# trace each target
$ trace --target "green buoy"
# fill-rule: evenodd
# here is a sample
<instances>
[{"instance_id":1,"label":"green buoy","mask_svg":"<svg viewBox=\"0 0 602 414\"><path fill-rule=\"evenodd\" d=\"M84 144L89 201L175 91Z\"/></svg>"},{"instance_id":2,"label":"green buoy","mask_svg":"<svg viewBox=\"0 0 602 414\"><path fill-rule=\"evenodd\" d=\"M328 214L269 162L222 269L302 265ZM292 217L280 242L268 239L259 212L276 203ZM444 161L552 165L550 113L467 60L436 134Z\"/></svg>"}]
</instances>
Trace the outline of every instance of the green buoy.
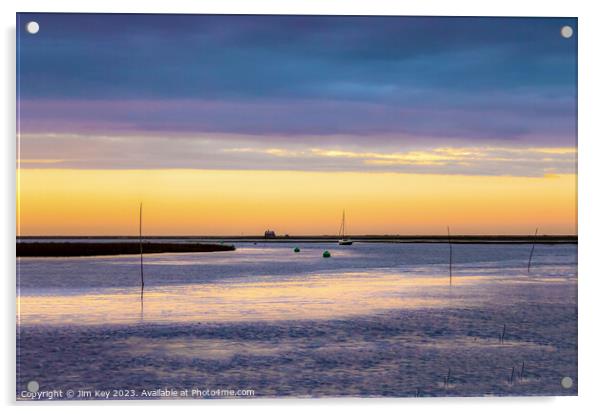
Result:
<instances>
[{"instance_id":1,"label":"green buoy","mask_svg":"<svg viewBox=\"0 0 602 414\"><path fill-rule=\"evenodd\" d=\"M330 252L327 250L326 249L323 253L323 258L330 258L331 256Z\"/></svg>"},{"instance_id":2,"label":"green buoy","mask_svg":"<svg viewBox=\"0 0 602 414\"><path fill-rule=\"evenodd\" d=\"M295 253L299 253L300 251L301 250L297 247L295 247L294 250Z\"/></svg>"}]
</instances>

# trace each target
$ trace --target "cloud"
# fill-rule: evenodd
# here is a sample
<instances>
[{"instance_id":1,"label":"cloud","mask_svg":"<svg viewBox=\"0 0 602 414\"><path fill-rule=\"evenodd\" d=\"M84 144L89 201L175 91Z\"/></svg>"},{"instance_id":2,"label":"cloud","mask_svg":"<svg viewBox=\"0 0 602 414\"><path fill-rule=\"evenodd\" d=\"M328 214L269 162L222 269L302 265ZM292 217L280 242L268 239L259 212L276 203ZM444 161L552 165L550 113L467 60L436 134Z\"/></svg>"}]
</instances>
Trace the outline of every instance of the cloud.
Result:
<instances>
[{"instance_id":1,"label":"cloud","mask_svg":"<svg viewBox=\"0 0 602 414\"><path fill-rule=\"evenodd\" d=\"M21 124L24 132L101 133L209 133L271 135L358 135L365 136L402 135L514 140L535 136L548 136L552 146L574 143L576 111L576 38L563 39L558 29L567 23L577 28L575 19L543 18L477 18L286 16L130 15L19 14L21 19L39 20L42 30L35 37L19 31L19 93Z\"/></svg>"},{"instance_id":2,"label":"cloud","mask_svg":"<svg viewBox=\"0 0 602 414\"><path fill-rule=\"evenodd\" d=\"M43 28L38 36L29 36L21 31L19 44L21 91L24 98L117 99L234 99L266 97L290 98L375 99L410 88L421 90L442 89L470 94L483 90L489 91L518 89L527 85L542 88L572 85L575 79L576 37L564 40L559 33L560 27L569 23L576 29L576 19L505 18L351 17L316 16L99 15L57 14L21 14L22 19L36 19Z\"/></svg>"},{"instance_id":3,"label":"cloud","mask_svg":"<svg viewBox=\"0 0 602 414\"><path fill-rule=\"evenodd\" d=\"M340 134L346 136L351 144L384 139L400 145L400 137L411 136L413 140L430 139L446 140L458 138L480 142L513 141L538 145L543 141L550 146L574 146L576 117L572 99L556 99L530 98L528 106L503 94L479 101L473 98L474 103L450 105L437 103L429 105L411 103L399 104L372 102L320 100L257 100L253 101L187 100L127 100L123 101L57 100L25 100L19 103L20 125L22 133L57 133L143 135L196 135L206 133L217 134L254 135L257 142L272 141L276 135L279 140L297 141L299 137L320 136L330 138Z\"/></svg>"},{"instance_id":4,"label":"cloud","mask_svg":"<svg viewBox=\"0 0 602 414\"><path fill-rule=\"evenodd\" d=\"M56 135L33 134L21 136L21 168L78 168L101 169L210 169L253 170L346 171L481 175L540 176L550 174L576 174L576 147L533 147L417 146L383 152L379 145L358 147L334 145L326 146L306 146L301 138L295 145L284 141L278 146L259 146L252 136L215 136L207 135L191 137L131 136ZM69 159L63 156L69 152Z\"/></svg>"},{"instance_id":5,"label":"cloud","mask_svg":"<svg viewBox=\"0 0 602 414\"><path fill-rule=\"evenodd\" d=\"M42 30L32 37L18 24L18 119L23 166L86 168L210 168L356 170L466 174L540 175L545 173L573 171L573 153L556 153L576 146L577 19L567 18L502 18L279 16L32 14L19 14L19 21L37 20ZM568 40L559 35L560 26L573 25L576 35Z\"/></svg>"}]
</instances>

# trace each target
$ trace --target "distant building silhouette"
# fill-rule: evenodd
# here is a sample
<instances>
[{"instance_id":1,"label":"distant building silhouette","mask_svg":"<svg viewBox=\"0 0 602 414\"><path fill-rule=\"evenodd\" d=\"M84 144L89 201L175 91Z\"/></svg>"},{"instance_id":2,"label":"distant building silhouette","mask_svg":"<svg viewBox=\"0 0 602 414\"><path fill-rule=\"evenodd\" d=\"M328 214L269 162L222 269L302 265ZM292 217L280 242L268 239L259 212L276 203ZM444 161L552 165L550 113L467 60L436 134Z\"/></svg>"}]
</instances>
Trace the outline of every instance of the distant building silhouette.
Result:
<instances>
[{"instance_id":1,"label":"distant building silhouette","mask_svg":"<svg viewBox=\"0 0 602 414\"><path fill-rule=\"evenodd\" d=\"M264 237L267 238L275 238L276 236L276 235L275 231L271 230L266 230L264 234Z\"/></svg>"}]
</instances>

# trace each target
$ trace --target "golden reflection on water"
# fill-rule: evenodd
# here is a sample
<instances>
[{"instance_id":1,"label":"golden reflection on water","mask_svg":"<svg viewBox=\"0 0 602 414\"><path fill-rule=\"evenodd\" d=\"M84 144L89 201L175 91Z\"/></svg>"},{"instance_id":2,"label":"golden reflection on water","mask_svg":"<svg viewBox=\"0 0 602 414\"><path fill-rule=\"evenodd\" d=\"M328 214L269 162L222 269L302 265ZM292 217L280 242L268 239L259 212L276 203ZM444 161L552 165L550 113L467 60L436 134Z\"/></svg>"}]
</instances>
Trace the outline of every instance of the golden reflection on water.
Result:
<instances>
[{"instance_id":1,"label":"golden reflection on water","mask_svg":"<svg viewBox=\"0 0 602 414\"><path fill-rule=\"evenodd\" d=\"M92 294L20 296L18 300L18 323L25 324L117 324L143 322L151 323L188 322L220 322L309 319L324 319L374 313L393 309L450 306L450 300L459 301L459 297L446 295L449 290L447 277L415 277L387 274L341 273L334 275L308 276L305 280L257 281L151 287L146 287L142 297L138 288L107 290L103 293ZM464 277L457 280L455 284L469 284L480 278Z\"/></svg>"}]
</instances>

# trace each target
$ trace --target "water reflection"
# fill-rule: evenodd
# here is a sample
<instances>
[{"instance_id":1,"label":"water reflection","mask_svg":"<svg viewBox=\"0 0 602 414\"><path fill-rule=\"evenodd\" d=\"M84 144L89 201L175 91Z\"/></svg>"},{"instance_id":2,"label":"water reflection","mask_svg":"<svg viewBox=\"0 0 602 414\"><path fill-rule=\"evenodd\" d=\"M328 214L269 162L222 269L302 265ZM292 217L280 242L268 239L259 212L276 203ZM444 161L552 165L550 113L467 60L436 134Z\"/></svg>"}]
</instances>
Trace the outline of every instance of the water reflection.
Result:
<instances>
[{"instance_id":1,"label":"water reflection","mask_svg":"<svg viewBox=\"0 0 602 414\"><path fill-rule=\"evenodd\" d=\"M475 277L463 277L456 282L458 286L465 286L461 296L449 291L448 280L444 277L411 277L385 273L377 274L372 272L309 276L303 280L296 279L241 282L167 286L148 286L144 289L111 289L95 294L20 296L19 301L20 310L19 322L23 324L118 324L142 322L188 322L320 319L350 316L402 308L449 306L451 302L465 302L470 296L470 285L482 279Z\"/></svg>"}]
</instances>

